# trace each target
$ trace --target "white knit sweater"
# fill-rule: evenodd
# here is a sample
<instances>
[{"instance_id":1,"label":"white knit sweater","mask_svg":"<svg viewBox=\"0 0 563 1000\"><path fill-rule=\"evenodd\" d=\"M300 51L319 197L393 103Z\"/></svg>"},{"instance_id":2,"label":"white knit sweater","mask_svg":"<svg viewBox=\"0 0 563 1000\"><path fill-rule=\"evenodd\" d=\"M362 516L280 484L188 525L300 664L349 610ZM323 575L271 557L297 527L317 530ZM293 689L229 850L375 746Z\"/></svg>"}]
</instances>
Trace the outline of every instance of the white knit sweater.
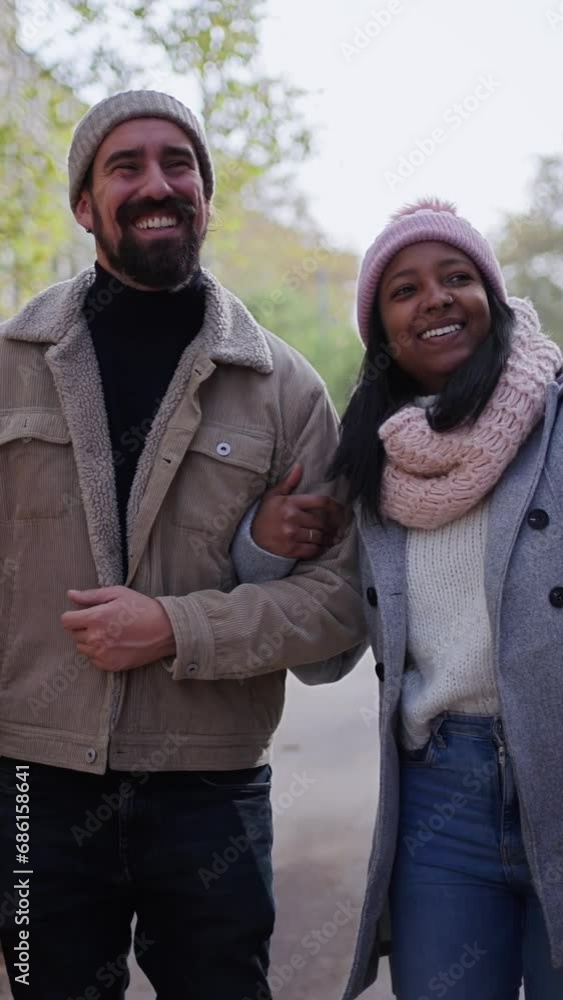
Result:
<instances>
[{"instance_id":1,"label":"white knit sweater","mask_svg":"<svg viewBox=\"0 0 563 1000\"><path fill-rule=\"evenodd\" d=\"M488 516L488 501L486 500L461 518L437 529L409 529L407 539L407 666L402 687L402 740L408 748L422 747L430 735L430 721L443 711L482 715L498 714L499 707L493 668L492 636L484 589L484 563Z\"/></svg>"}]
</instances>

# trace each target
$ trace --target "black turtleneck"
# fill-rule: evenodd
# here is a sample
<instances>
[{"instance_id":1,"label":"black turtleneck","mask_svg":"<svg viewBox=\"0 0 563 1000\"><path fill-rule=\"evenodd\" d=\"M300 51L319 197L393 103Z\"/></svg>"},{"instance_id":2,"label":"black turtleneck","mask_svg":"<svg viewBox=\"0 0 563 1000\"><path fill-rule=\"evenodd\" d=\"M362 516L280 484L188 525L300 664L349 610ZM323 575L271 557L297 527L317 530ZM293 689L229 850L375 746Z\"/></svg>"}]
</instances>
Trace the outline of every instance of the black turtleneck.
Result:
<instances>
[{"instance_id":1,"label":"black turtleneck","mask_svg":"<svg viewBox=\"0 0 563 1000\"><path fill-rule=\"evenodd\" d=\"M205 308L205 288L201 271L195 275L188 286L177 291L140 291L123 284L96 263L96 276L85 302L84 309L96 354L102 382L113 455L122 544L124 579L127 571L127 549L126 516L128 499L138 460L154 418L185 348L194 338L202 326Z\"/></svg>"}]
</instances>

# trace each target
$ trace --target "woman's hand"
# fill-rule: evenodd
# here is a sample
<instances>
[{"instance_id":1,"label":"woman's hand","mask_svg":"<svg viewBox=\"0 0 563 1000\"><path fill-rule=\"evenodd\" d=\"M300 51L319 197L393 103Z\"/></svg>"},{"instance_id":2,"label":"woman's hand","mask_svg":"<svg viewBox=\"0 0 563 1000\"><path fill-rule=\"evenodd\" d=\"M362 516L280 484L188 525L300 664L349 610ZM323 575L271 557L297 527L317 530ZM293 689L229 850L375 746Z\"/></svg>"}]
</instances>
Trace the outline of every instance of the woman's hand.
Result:
<instances>
[{"instance_id":1,"label":"woman's hand","mask_svg":"<svg viewBox=\"0 0 563 1000\"><path fill-rule=\"evenodd\" d=\"M265 493L252 525L252 537L256 544L267 551L287 558L308 560L317 557L341 538L344 531L346 507L331 497L320 494L292 494L302 479L303 470L301 465L295 465L285 478Z\"/></svg>"}]
</instances>

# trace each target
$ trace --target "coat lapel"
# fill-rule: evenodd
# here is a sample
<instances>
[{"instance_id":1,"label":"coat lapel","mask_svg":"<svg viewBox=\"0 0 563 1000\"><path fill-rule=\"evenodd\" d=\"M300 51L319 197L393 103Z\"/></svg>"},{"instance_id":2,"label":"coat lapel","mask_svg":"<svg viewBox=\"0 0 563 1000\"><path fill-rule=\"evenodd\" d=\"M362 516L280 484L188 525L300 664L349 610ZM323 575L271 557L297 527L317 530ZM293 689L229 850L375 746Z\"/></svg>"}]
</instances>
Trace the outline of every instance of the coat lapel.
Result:
<instances>
[{"instance_id":1,"label":"coat lapel","mask_svg":"<svg viewBox=\"0 0 563 1000\"><path fill-rule=\"evenodd\" d=\"M502 591L510 557L521 524L536 489L545 461L551 433L559 402L559 396L562 390L558 383L549 383L546 393L546 406L544 419L521 448L513 462L507 469L491 495L485 559L485 585L490 621L498 641Z\"/></svg>"},{"instance_id":2,"label":"coat lapel","mask_svg":"<svg viewBox=\"0 0 563 1000\"><path fill-rule=\"evenodd\" d=\"M45 359L52 374L72 440L83 506L87 522L90 543L100 586L110 586L122 583L121 546L112 452L100 374L94 349L82 310L82 305L89 283L75 288L76 299L69 324L64 324L66 308L61 317L62 339L46 351Z\"/></svg>"}]
</instances>

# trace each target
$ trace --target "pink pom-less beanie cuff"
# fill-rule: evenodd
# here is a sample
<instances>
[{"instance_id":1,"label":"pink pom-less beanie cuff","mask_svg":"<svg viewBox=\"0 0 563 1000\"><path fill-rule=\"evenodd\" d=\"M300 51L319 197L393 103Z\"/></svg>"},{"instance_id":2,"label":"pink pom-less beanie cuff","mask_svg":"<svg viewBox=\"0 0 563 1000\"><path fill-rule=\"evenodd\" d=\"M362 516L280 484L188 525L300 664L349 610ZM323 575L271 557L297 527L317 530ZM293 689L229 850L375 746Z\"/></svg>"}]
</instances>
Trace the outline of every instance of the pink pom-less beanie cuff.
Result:
<instances>
[{"instance_id":1,"label":"pink pom-less beanie cuff","mask_svg":"<svg viewBox=\"0 0 563 1000\"><path fill-rule=\"evenodd\" d=\"M358 281L357 298L357 317L361 337L366 347L368 342L370 319L383 273L388 264L399 251L412 244L427 241L438 241L447 243L459 249L471 258L482 274L487 278L498 297L503 301L507 302L507 292L500 266L488 241L465 219L457 215L455 205L430 199L402 209L376 238L364 256Z\"/></svg>"}]
</instances>

